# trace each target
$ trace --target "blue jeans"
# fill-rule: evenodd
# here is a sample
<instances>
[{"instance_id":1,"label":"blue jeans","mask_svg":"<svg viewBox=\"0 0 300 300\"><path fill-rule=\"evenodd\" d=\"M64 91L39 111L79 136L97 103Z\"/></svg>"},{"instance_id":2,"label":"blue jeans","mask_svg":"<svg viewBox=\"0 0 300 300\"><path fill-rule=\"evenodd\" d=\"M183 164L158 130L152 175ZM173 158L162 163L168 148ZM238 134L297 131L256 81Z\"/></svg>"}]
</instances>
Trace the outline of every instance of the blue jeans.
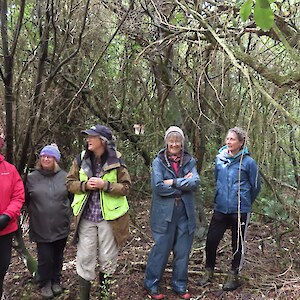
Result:
<instances>
[{"instance_id":1,"label":"blue jeans","mask_svg":"<svg viewBox=\"0 0 300 300\"><path fill-rule=\"evenodd\" d=\"M164 272L171 251L173 251L173 264L172 283L172 287L175 292L181 292L186 290L188 281L188 270L189 256L193 242L194 234L189 234L188 227L188 220L183 202L179 203L181 204L175 206L171 222L169 222L167 231L162 233L158 232L152 232L154 241L155 243L150 252L148 259L145 275L144 286L153 293L158 293L158 286Z\"/></svg>"}]
</instances>

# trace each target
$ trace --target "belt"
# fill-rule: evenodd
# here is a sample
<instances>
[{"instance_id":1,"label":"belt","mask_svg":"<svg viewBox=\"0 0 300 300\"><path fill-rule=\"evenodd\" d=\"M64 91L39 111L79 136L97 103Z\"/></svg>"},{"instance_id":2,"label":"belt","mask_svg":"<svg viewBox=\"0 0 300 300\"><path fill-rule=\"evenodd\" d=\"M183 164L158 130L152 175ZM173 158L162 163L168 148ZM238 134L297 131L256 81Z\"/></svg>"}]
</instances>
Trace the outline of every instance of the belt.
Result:
<instances>
[{"instance_id":1,"label":"belt","mask_svg":"<svg viewBox=\"0 0 300 300\"><path fill-rule=\"evenodd\" d=\"M178 197L176 198L175 199L175 206L179 206L182 202L182 199Z\"/></svg>"}]
</instances>

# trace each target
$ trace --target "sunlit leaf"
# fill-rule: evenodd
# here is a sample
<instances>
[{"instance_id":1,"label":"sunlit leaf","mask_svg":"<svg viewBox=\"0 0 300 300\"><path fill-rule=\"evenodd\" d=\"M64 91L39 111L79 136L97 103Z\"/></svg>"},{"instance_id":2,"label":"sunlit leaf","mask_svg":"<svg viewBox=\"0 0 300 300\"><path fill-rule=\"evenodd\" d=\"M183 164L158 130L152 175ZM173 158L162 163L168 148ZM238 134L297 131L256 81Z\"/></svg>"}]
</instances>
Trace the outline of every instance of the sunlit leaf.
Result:
<instances>
[{"instance_id":1,"label":"sunlit leaf","mask_svg":"<svg viewBox=\"0 0 300 300\"><path fill-rule=\"evenodd\" d=\"M272 26L274 22L274 13L271 8L269 3L268 0L257 0L254 9L254 18L257 26L266 31L270 29L271 29Z\"/></svg>"},{"instance_id":2,"label":"sunlit leaf","mask_svg":"<svg viewBox=\"0 0 300 300\"><path fill-rule=\"evenodd\" d=\"M252 3L253 5L253 0L246 0L242 6L240 10L240 14L242 21L244 21L245 22L249 17L251 13Z\"/></svg>"},{"instance_id":3,"label":"sunlit leaf","mask_svg":"<svg viewBox=\"0 0 300 300\"><path fill-rule=\"evenodd\" d=\"M174 18L172 19L171 20L171 24L175 25L180 24L184 19L185 21L185 15L181 12L177 13L176 13Z\"/></svg>"}]
</instances>

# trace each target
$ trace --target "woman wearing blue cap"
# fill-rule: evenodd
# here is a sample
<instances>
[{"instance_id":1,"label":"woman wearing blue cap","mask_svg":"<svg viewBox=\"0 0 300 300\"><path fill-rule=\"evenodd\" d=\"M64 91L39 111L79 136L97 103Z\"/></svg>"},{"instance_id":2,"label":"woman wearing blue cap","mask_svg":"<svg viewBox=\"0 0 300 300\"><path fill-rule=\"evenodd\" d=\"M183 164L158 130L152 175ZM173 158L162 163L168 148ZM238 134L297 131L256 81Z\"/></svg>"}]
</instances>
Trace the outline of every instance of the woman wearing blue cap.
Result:
<instances>
[{"instance_id":1,"label":"woman wearing blue cap","mask_svg":"<svg viewBox=\"0 0 300 300\"><path fill-rule=\"evenodd\" d=\"M130 191L131 181L128 171L120 152L117 151L113 136L111 131L108 127L98 124L80 132L86 136L86 150L81 153L73 162L73 164L67 176L67 186L69 191L75 194L72 204L73 213L76 221L76 226L74 236L74 240L77 244L77 251L76 268L78 275L80 300L86 300L90 299L90 295L91 281L96 278L96 263L98 257L99 267L99 283L101 291L100 299L109 299L109 287L110 277L114 274L117 264L118 251L127 238L129 225L128 204L126 197Z\"/></svg>"},{"instance_id":2,"label":"woman wearing blue cap","mask_svg":"<svg viewBox=\"0 0 300 300\"><path fill-rule=\"evenodd\" d=\"M28 175L26 186L26 203L29 209L30 221L30 236L31 240L37 243L38 263L37 279L41 288L41 294L44 299L50 299L62 292L60 281L63 262L63 253L65 248L69 230L71 211L69 195L65 185L66 176L66 172L59 167L59 163L61 156L60 152L56 144L52 144L44 147L41 151L34 171Z\"/></svg>"}]
</instances>

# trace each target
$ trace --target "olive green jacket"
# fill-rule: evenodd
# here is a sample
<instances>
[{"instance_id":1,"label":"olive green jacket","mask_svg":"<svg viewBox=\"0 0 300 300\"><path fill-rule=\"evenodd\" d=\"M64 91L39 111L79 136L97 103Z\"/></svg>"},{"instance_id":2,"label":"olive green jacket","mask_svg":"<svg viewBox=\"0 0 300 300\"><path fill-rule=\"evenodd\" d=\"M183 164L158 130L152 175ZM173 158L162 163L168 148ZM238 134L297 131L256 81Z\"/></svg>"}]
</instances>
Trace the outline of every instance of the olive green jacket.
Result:
<instances>
[{"instance_id":1,"label":"olive green jacket","mask_svg":"<svg viewBox=\"0 0 300 300\"><path fill-rule=\"evenodd\" d=\"M108 157L99 176L105 180L104 188L100 191L100 202L104 192L108 197L108 199L116 199L125 198L127 209L122 208L122 213L118 215L115 220L110 220L112 217L103 218L110 221L112 226L117 243L120 246L128 238L129 217L127 212L129 207L126 198L121 196L128 196L131 186L131 180L127 169L122 160L121 155L117 150L116 152L117 157L112 159ZM86 189L86 184L89 177L93 176L91 168L91 161L89 157L83 157L80 167L78 164L78 160L74 159L73 163L69 172L67 175L66 183L68 191L75 194L74 201L78 201L80 197L87 200L82 202L79 210L77 209L75 217L75 232L73 242L77 242L78 238L78 226L83 212L88 200L89 190ZM108 175L111 174L113 170L116 170L116 181L114 182L106 181L105 178L112 177ZM84 181L81 174L83 170L84 168L86 176ZM101 205L103 211L103 206Z\"/></svg>"}]
</instances>

